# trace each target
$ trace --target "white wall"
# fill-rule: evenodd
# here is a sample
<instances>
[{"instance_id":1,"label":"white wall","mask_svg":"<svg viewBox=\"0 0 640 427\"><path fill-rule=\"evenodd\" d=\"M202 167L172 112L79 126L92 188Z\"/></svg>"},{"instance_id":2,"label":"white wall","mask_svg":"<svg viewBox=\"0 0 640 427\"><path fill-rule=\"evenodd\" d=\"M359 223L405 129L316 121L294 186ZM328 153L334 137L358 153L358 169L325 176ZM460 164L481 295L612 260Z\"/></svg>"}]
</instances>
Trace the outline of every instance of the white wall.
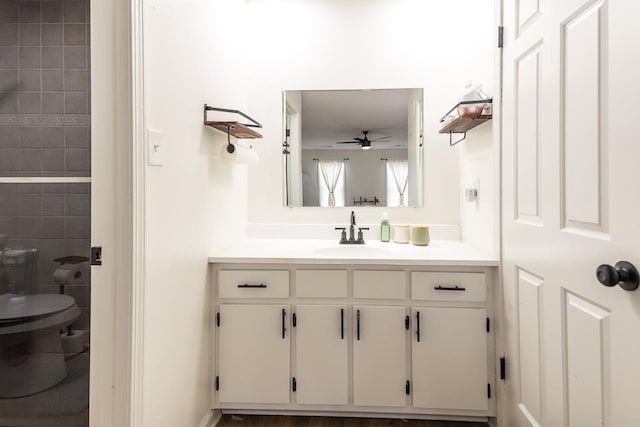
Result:
<instances>
[{"instance_id":1,"label":"white wall","mask_svg":"<svg viewBox=\"0 0 640 427\"><path fill-rule=\"evenodd\" d=\"M247 167L225 166L211 157L226 140L225 134L203 127L203 104L244 110L244 82L241 72L240 53L229 47L242 42L237 18L243 14L244 0L150 0L145 2L145 102L147 126L164 132L163 167L147 167L147 282L145 291L143 417L145 427L197 426L210 407L211 385L210 295L207 258L211 251L223 247L245 231L247 218Z\"/></svg>"},{"instance_id":2,"label":"white wall","mask_svg":"<svg viewBox=\"0 0 640 427\"><path fill-rule=\"evenodd\" d=\"M256 146L262 159L249 173L249 222L254 223L344 223L351 208L328 209L314 208L284 208L282 201L282 91L304 89L340 89L424 87L424 179L425 195L423 208L395 208L391 214L393 220L411 223L439 223L460 224L460 189L459 148L449 148L447 135L438 135L439 119L458 99L462 87L470 79L491 83L493 71L493 1L455 0L432 2L417 0L353 0L347 1L325 0L247 0L247 18L243 27L247 33L251 59L246 71L248 84L247 101L248 113L264 124L264 138ZM378 222L383 208L357 208L360 223Z\"/></svg>"}]
</instances>

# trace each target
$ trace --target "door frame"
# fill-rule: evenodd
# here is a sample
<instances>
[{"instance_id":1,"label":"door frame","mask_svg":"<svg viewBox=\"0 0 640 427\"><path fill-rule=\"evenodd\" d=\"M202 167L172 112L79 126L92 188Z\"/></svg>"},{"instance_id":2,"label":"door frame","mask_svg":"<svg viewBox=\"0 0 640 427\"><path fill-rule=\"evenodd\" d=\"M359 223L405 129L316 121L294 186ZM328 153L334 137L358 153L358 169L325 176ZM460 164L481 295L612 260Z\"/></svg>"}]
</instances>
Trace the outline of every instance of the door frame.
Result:
<instances>
[{"instance_id":1,"label":"door frame","mask_svg":"<svg viewBox=\"0 0 640 427\"><path fill-rule=\"evenodd\" d=\"M90 391L90 423L92 427L113 426L122 427L142 425L142 386L143 304L145 273L145 190L143 82L143 51L142 0L91 0L91 47L92 91L91 112L92 139L91 246L102 246L104 265L92 267L92 315Z\"/></svg>"}]
</instances>

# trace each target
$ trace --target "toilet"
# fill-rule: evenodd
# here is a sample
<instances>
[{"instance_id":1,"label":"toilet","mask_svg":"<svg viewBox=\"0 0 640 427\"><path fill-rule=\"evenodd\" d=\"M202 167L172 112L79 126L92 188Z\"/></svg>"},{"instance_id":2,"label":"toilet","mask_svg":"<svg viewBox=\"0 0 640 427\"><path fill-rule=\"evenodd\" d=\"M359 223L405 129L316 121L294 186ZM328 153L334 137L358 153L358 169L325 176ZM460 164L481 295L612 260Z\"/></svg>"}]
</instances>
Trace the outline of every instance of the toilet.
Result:
<instances>
[{"instance_id":1,"label":"toilet","mask_svg":"<svg viewBox=\"0 0 640 427\"><path fill-rule=\"evenodd\" d=\"M4 280L0 284L0 379L0 398L13 398L31 395L40 392L56 385L66 377L67 373L60 332L80 316L81 311L72 296L57 294L37 294L21 293L25 290L31 291L31 282L35 268L34 262L36 258L34 249L9 249L0 251L0 271Z\"/></svg>"}]
</instances>

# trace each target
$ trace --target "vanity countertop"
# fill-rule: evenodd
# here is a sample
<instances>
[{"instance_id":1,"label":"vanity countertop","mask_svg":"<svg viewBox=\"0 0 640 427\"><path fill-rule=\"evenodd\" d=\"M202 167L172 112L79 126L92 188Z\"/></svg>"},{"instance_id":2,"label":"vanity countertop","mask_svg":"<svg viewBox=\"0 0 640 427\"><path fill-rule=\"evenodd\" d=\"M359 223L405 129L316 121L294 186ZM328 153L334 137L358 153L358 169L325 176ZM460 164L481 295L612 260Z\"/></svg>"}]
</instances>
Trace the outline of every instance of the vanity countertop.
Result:
<instances>
[{"instance_id":1,"label":"vanity countertop","mask_svg":"<svg viewBox=\"0 0 640 427\"><path fill-rule=\"evenodd\" d=\"M427 246L417 246L410 244L385 243L371 240L362 245L340 245L337 241L325 239L321 240L297 239L246 239L238 242L228 249L209 256L209 263L267 263L283 264L296 263L319 264L350 264L450 266L498 266L498 259L489 252L482 251L459 241L447 240L434 240Z\"/></svg>"}]
</instances>

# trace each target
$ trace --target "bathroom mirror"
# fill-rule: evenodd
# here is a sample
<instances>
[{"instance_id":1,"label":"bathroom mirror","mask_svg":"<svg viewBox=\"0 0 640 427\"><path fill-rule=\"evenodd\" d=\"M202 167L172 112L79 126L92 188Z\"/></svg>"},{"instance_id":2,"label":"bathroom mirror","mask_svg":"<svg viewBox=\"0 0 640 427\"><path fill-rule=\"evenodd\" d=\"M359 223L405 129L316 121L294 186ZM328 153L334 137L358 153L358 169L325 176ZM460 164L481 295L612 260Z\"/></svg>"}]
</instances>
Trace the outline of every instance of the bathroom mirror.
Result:
<instances>
[{"instance_id":1,"label":"bathroom mirror","mask_svg":"<svg viewBox=\"0 0 640 427\"><path fill-rule=\"evenodd\" d=\"M283 157L285 181L283 187L285 205L292 207L340 207L344 206L422 207L422 168L423 90L416 88L403 89L341 90L292 90L283 92Z\"/></svg>"}]
</instances>

